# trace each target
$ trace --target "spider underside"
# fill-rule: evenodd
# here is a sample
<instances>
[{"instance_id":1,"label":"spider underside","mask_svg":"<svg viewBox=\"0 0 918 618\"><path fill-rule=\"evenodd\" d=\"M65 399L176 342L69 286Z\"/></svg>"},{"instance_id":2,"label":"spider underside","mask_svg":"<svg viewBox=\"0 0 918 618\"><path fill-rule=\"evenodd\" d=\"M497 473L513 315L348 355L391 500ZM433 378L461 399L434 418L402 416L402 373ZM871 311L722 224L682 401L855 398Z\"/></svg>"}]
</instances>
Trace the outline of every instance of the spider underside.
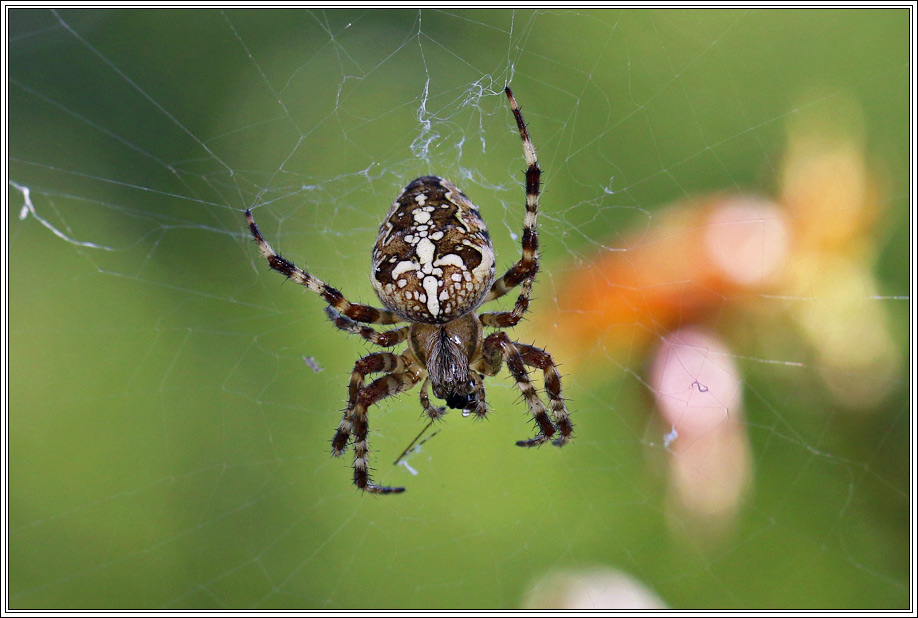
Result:
<instances>
[{"instance_id":1,"label":"spider underside","mask_svg":"<svg viewBox=\"0 0 918 618\"><path fill-rule=\"evenodd\" d=\"M407 342L407 349L400 354L384 351L367 354L355 363L348 390L348 401L332 443L332 455L341 455L350 441L354 441L353 482L360 490L382 494L403 492L405 488L377 486L371 479L368 458L368 408L382 400L420 385L420 403L428 418L439 419L447 410L430 402L429 389L449 407L482 417L488 413L483 376L495 376L506 363L539 429L537 436L516 443L529 448L550 441L561 447L571 440L572 427L561 392L561 379L551 356L542 349L513 341L502 329L485 336L484 328L506 329L515 326L526 312L538 262L537 220L541 171L527 128L511 90L505 89L521 137L526 165L526 197L521 259L495 280L495 257L488 232L476 206L450 181L429 175L412 181L394 203L380 228L373 252L371 280L384 309L350 302L338 291L277 254L263 238L250 211L246 210L247 225L270 267L322 296L328 304L326 312L337 327L386 349ZM512 310L476 313L482 305L503 296L519 286L520 293ZM550 415L529 376L527 367L542 370ZM404 322L409 324L378 332L366 325L390 325ZM383 374L367 384L368 375Z\"/></svg>"}]
</instances>

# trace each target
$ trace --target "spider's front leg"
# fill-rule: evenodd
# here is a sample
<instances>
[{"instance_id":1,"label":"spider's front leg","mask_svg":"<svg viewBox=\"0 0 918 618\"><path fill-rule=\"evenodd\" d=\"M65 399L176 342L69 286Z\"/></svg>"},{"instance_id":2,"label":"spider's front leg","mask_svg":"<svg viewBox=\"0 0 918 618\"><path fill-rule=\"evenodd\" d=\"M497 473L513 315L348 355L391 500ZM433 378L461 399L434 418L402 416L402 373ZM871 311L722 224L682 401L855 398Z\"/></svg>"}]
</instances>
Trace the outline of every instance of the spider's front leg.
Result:
<instances>
[{"instance_id":1,"label":"spider's front leg","mask_svg":"<svg viewBox=\"0 0 918 618\"><path fill-rule=\"evenodd\" d=\"M340 314L353 321L358 322L376 324L393 324L404 320L396 314L390 311L366 305L350 303L340 291L328 285L321 280L298 267L294 264L277 253L260 233L250 210L246 210L245 215L250 231L262 254L268 262L269 267L322 296L325 301Z\"/></svg>"},{"instance_id":2,"label":"spider's front leg","mask_svg":"<svg viewBox=\"0 0 918 618\"><path fill-rule=\"evenodd\" d=\"M356 321L344 316L331 306L325 308L326 313L336 327L344 331L361 336L364 339L372 343L381 347L393 347L405 341L408 337L410 327L406 325L401 327L382 331L377 331Z\"/></svg>"}]
</instances>

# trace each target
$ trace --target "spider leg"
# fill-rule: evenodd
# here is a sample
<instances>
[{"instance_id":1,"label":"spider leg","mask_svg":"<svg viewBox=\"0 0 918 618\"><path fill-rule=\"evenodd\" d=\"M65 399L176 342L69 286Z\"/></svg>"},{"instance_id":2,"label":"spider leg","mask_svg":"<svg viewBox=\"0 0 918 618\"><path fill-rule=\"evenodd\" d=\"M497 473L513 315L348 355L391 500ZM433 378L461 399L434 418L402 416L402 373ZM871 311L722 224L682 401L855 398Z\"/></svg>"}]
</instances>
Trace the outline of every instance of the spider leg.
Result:
<instances>
[{"instance_id":1,"label":"spider leg","mask_svg":"<svg viewBox=\"0 0 918 618\"><path fill-rule=\"evenodd\" d=\"M521 353L517 343L510 340L505 332L497 332L490 335L484 340L482 362L489 371L498 372L502 361L506 362L508 368L523 396L533 417L540 429L540 433L531 439L518 441L516 445L528 447L537 446L549 440L557 431L551 420L530 379Z\"/></svg>"},{"instance_id":2,"label":"spider leg","mask_svg":"<svg viewBox=\"0 0 918 618\"><path fill-rule=\"evenodd\" d=\"M369 429L367 411L369 407L383 399L410 389L419 381L421 373L414 371L406 371L399 373L390 373L379 378L359 390L356 400L353 417L354 449L353 476L354 484L360 489L367 492L383 494L404 492L404 487L387 487L375 485L370 478L368 459L368 435Z\"/></svg>"},{"instance_id":3,"label":"spider leg","mask_svg":"<svg viewBox=\"0 0 918 618\"><path fill-rule=\"evenodd\" d=\"M527 169L525 173L526 187L526 209L522 242L522 258L500 278L495 281L482 303L486 303L501 297L527 279L533 278L538 270L538 244L537 221L540 193L540 183L541 171L539 167L535 150L519 107L509 87L505 89L521 137Z\"/></svg>"},{"instance_id":4,"label":"spider leg","mask_svg":"<svg viewBox=\"0 0 918 618\"><path fill-rule=\"evenodd\" d=\"M522 285L520 294L512 310L504 312L487 312L479 314L479 318L485 327L503 328L509 328L518 324L529 305L529 299L534 279L530 277L524 280Z\"/></svg>"},{"instance_id":5,"label":"spider leg","mask_svg":"<svg viewBox=\"0 0 918 618\"><path fill-rule=\"evenodd\" d=\"M317 293L332 307L339 313L352 320L358 322L376 324L393 324L404 320L394 313L387 310L349 302L341 292L301 269L275 252L271 246L262 236L255 222L251 210L246 210L245 214L251 232L262 254L267 260L271 268L309 289Z\"/></svg>"},{"instance_id":6,"label":"spider leg","mask_svg":"<svg viewBox=\"0 0 918 618\"><path fill-rule=\"evenodd\" d=\"M409 332L409 326L404 326L385 331L380 332L359 323L354 320L343 315L331 306L325 307L325 312L337 328L360 336L371 343L383 347L393 347L403 342L408 338Z\"/></svg>"},{"instance_id":7,"label":"spider leg","mask_svg":"<svg viewBox=\"0 0 918 618\"><path fill-rule=\"evenodd\" d=\"M402 356L387 352L375 352L356 360L349 385L348 401L337 430L332 440L332 454L339 457L346 447L354 428L354 413L359 395L364 386L364 380L367 375L384 372L388 373L404 371L407 365L406 359Z\"/></svg>"},{"instance_id":8,"label":"spider leg","mask_svg":"<svg viewBox=\"0 0 918 618\"><path fill-rule=\"evenodd\" d=\"M550 402L553 420L561 435L552 443L561 447L571 441L572 425L561 392L561 379L556 366L550 354L543 350L534 346L520 343L515 343L517 348L524 363L528 366L542 370L545 383L545 390Z\"/></svg>"}]
</instances>

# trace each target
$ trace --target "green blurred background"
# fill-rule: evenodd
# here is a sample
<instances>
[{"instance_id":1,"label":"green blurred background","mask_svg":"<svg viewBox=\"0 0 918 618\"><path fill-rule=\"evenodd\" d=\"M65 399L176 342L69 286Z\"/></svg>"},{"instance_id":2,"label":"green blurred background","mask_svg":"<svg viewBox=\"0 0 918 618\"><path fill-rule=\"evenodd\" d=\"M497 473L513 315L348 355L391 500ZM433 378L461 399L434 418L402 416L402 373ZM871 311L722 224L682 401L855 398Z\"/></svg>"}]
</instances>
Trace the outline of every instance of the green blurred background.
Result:
<instances>
[{"instance_id":1,"label":"green blurred background","mask_svg":"<svg viewBox=\"0 0 918 618\"><path fill-rule=\"evenodd\" d=\"M622 249L625 238L653 226L663 205L716 189L774 193L788 126L854 108L865 156L883 170L882 218L869 230L878 295L864 301L883 310L902 358L908 357L909 12L905 10L289 11L288 10L9 10L9 58L9 596L11 608L517 608L540 578L569 569L611 568L630 575L672 608L907 608L909 601L909 382L906 365L871 409L847 412L820 386L818 365L790 339L778 363L762 348L735 349L747 394L744 423L751 449L754 486L727 529L699 536L667 508L663 431L655 420L644 352L607 353L608 364L564 377L578 436L570 448L524 451L513 446L532 426L506 372L488 382L491 419L478 424L453 412L405 468L390 463L424 425L414 392L370 412L376 480L408 487L402 496L361 496L350 483L349 459L328 456L352 364L369 346L330 327L318 297L268 271L245 231L242 210L253 206L264 234L284 254L361 302L376 302L367 276L376 227L403 185L428 172L449 177L483 208L503 268L517 258L522 220L522 153L501 89L509 81L524 109L545 171L542 228L544 259L532 314L552 308L557 283L597 251ZM514 330L515 338L541 342L530 321Z\"/></svg>"}]
</instances>

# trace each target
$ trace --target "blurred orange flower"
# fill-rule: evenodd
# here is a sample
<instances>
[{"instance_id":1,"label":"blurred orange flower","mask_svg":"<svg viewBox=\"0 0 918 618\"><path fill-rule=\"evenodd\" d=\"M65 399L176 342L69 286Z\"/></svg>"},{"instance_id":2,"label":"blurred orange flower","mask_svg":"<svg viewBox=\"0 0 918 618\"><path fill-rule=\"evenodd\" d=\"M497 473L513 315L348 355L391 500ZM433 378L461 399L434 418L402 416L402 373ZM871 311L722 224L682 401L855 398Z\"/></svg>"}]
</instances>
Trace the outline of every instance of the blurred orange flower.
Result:
<instances>
[{"instance_id":1,"label":"blurred orange flower","mask_svg":"<svg viewBox=\"0 0 918 618\"><path fill-rule=\"evenodd\" d=\"M649 228L622 243L622 250L602 251L584 265L566 274L556 293L555 311L545 314L539 326L547 345L569 368L599 352L608 360L621 353L633 360L635 353L659 343L669 332L692 325L704 325L731 340L757 333L757 357L774 348L776 354L785 354L787 349L769 345L769 339L794 344L794 356L777 361L816 367L833 396L851 409L873 406L895 382L901 361L889 330L888 320L872 270L879 249L874 230L884 211L878 176L868 169L861 145L849 123L828 120L820 125L809 118L789 126L788 144L779 175L780 190L774 200L757 195L722 192L680 201L655 216Z\"/></svg>"},{"instance_id":2,"label":"blurred orange flower","mask_svg":"<svg viewBox=\"0 0 918 618\"><path fill-rule=\"evenodd\" d=\"M873 271L879 248L874 229L883 216L882 182L868 169L861 145L850 125L836 120L820 124L808 118L789 125L787 149L777 178L780 189L774 198L728 192L681 200L655 217L648 229L627 239L620 251L604 251L566 275L556 291L556 308L539 323L540 338L571 373L601 369L606 374L635 364L635 359L649 359L647 375L640 378L655 398L660 443L666 450L669 482L668 506L673 528L719 534L729 528L752 485L751 456L743 413L742 376L737 360L751 358L799 367L798 376L810 382L819 374L829 394L847 409L872 409L897 381L901 362Z\"/></svg>"}]
</instances>

